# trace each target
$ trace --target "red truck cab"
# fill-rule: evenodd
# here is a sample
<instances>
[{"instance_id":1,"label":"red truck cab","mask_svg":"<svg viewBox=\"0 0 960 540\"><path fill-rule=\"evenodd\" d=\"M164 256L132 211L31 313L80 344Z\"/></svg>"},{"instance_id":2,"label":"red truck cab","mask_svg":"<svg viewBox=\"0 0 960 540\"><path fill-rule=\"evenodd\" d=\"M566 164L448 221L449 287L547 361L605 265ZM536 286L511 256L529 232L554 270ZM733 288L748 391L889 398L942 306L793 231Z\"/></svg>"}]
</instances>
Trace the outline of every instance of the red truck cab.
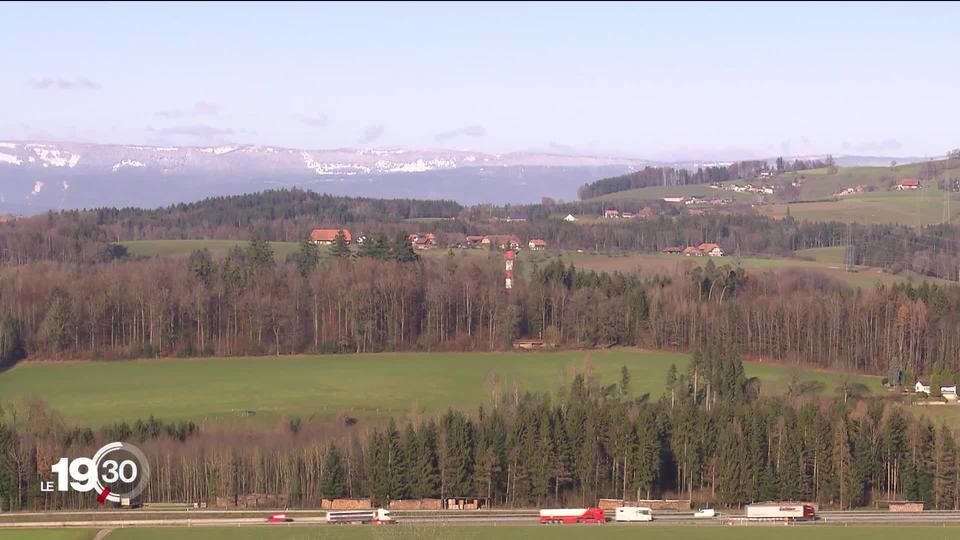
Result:
<instances>
[{"instance_id":1,"label":"red truck cab","mask_svg":"<svg viewBox=\"0 0 960 540\"><path fill-rule=\"evenodd\" d=\"M595 508L563 509L544 509L539 511L539 521L544 524L557 523L567 524L590 523L605 523L606 521L604 513L602 509L594 507Z\"/></svg>"}]
</instances>

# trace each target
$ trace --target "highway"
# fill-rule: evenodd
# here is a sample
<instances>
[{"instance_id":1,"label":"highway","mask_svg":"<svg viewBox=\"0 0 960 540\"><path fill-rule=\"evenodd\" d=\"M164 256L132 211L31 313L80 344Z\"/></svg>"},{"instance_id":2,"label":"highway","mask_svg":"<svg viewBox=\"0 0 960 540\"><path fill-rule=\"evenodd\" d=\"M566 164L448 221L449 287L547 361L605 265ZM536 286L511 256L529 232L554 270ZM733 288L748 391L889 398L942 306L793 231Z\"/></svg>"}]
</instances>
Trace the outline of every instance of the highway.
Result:
<instances>
[{"instance_id":1,"label":"highway","mask_svg":"<svg viewBox=\"0 0 960 540\"><path fill-rule=\"evenodd\" d=\"M327 525L322 510L209 510L168 510L156 511L144 510L71 512L30 512L1 514L0 528L54 528L73 527L96 528L159 527L309 526ZM865 525L906 524L945 526L960 526L960 511L935 511L895 513L884 511L822 511L816 521L790 523L795 526ZM537 509L518 509L512 510L478 511L396 511L392 513L398 524L491 525L539 525ZM742 521L743 515L723 514L715 518L694 518L691 512L654 512L654 522L642 523L607 523L613 526L648 526L667 525L730 526L732 521L732 526L783 526L783 521L763 522ZM280 511L295 521L283 523L267 523L265 518Z\"/></svg>"}]
</instances>

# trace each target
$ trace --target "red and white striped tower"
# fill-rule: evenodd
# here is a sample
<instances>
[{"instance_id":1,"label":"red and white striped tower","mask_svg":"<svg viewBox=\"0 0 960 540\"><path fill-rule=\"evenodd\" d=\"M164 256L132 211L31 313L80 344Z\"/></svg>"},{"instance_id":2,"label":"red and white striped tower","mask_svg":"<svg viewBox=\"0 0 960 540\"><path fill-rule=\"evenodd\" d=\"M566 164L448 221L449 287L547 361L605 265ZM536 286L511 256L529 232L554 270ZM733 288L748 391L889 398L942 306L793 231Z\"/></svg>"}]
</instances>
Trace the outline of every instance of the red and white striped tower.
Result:
<instances>
[{"instance_id":1,"label":"red and white striped tower","mask_svg":"<svg viewBox=\"0 0 960 540\"><path fill-rule=\"evenodd\" d=\"M508 291L513 288L513 273L514 253L511 249L505 252L505 287Z\"/></svg>"}]
</instances>

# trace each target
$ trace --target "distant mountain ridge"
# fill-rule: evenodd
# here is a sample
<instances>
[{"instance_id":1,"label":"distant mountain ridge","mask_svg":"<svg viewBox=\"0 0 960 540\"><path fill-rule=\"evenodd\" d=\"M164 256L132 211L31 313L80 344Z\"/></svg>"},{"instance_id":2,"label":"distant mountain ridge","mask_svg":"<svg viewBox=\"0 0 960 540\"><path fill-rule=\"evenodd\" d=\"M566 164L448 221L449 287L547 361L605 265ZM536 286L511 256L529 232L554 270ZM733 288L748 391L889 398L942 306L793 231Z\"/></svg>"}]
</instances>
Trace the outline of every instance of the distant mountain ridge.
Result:
<instances>
[{"instance_id":1,"label":"distant mountain ridge","mask_svg":"<svg viewBox=\"0 0 960 540\"><path fill-rule=\"evenodd\" d=\"M393 198L450 199L466 204L538 202L544 196L575 201L578 187L589 181L634 171L659 162L622 157L576 156L529 152L494 154L457 150L387 148L361 149L306 150L264 145L228 145L201 147L176 147L33 141L0 141L0 213L35 214L46 210L114 206L154 207L213 196L253 192L280 187L298 187L334 194Z\"/></svg>"}]
</instances>

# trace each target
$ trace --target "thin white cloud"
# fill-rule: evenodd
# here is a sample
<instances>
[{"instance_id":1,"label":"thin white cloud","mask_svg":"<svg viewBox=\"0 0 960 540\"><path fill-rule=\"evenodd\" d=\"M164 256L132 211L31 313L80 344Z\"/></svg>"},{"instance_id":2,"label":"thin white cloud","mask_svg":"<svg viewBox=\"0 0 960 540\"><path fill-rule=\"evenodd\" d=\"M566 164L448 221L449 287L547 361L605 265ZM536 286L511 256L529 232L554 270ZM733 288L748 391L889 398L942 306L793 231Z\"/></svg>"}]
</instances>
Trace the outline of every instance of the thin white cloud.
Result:
<instances>
[{"instance_id":1,"label":"thin white cloud","mask_svg":"<svg viewBox=\"0 0 960 540\"><path fill-rule=\"evenodd\" d=\"M479 125L471 125L453 130L442 132L435 135L435 140L440 141L448 140L463 136L472 137L483 137L486 133L484 127Z\"/></svg>"},{"instance_id":2,"label":"thin white cloud","mask_svg":"<svg viewBox=\"0 0 960 540\"><path fill-rule=\"evenodd\" d=\"M328 117L323 113L313 116L298 113L298 114L293 115L293 118L310 127L317 128L325 127L328 123Z\"/></svg>"},{"instance_id":3,"label":"thin white cloud","mask_svg":"<svg viewBox=\"0 0 960 540\"><path fill-rule=\"evenodd\" d=\"M57 77L45 77L38 79L32 79L26 83L28 87L38 90L56 89L59 90L71 90L88 89L93 90L101 88L100 84L83 76L79 76L72 79Z\"/></svg>"},{"instance_id":4,"label":"thin white cloud","mask_svg":"<svg viewBox=\"0 0 960 540\"><path fill-rule=\"evenodd\" d=\"M159 128L148 127L146 131L171 136L183 136L192 137L200 139L208 139L224 135L230 135L234 133L234 130L229 128L219 128L214 126L203 124L195 124L191 125L187 125Z\"/></svg>"},{"instance_id":5,"label":"thin white cloud","mask_svg":"<svg viewBox=\"0 0 960 540\"><path fill-rule=\"evenodd\" d=\"M903 144L898 140L891 138L881 140L856 143L845 142L841 145L845 151L852 151L858 153L874 153L879 154L897 152L903 148Z\"/></svg>"},{"instance_id":6,"label":"thin white cloud","mask_svg":"<svg viewBox=\"0 0 960 540\"><path fill-rule=\"evenodd\" d=\"M362 136L357 142L361 144L367 144L376 141L383 135L385 128L383 124L371 124L366 127Z\"/></svg>"},{"instance_id":7,"label":"thin white cloud","mask_svg":"<svg viewBox=\"0 0 960 540\"><path fill-rule=\"evenodd\" d=\"M217 104L202 100L195 103L191 108L185 109L178 109L156 112L155 115L162 118L173 119L188 117L207 116L218 116L221 108Z\"/></svg>"}]
</instances>

